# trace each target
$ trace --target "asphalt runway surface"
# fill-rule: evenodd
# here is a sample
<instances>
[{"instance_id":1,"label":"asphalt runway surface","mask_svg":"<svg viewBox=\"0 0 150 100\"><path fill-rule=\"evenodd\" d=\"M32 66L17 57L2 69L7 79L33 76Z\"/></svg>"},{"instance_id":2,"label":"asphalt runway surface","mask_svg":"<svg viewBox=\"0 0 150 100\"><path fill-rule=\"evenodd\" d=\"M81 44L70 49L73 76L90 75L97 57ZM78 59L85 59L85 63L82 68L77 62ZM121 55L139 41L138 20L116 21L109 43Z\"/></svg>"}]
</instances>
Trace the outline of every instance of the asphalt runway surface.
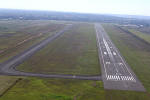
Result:
<instances>
[{"instance_id":1,"label":"asphalt runway surface","mask_svg":"<svg viewBox=\"0 0 150 100\"><path fill-rule=\"evenodd\" d=\"M112 42L102 26L99 24L95 24L96 33L98 49L100 62L101 63L102 75L102 79L104 83L104 88L106 89L123 90L143 91L145 91L145 89L134 73L124 59L121 55L119 51Z\"/></svg>"},{"instance_id":2,"label":"asphalt runway surface","mask_svg":"<svg viewBox=\"0 0 150 100\"><path fill-rule=\"evenodd\" d=\"M15 56L4 62L0 64L0 74L3 75L18 76L26 76L39 77L54 78L58 78L73 79L91 80L101 80L101 76L92 76L76 75L71 75L55 74L40 74L40 73L38 74L26 72L23 72L16 70L16 66L17 66L27 59L41 49L61 35L72 27L74 26L72 25L67 25L64 29L57 33L52 36L49 37L39 43L36 43L38 44L32 46L23 52Z\"/></svg>"}]
</instances>

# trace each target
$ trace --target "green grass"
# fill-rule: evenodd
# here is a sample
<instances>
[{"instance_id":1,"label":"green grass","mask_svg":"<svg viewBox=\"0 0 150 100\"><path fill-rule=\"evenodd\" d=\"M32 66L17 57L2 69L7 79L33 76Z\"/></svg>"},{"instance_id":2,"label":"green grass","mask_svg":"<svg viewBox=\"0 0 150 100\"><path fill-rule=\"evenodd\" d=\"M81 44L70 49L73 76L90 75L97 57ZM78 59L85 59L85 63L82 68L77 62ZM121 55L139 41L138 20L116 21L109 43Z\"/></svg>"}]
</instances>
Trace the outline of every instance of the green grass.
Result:
<instances>
[{"instance_id":1,"label":"green grass","mask_svg":"<svg viewBox=\"0 0 150 100\"><path fill-rule=\"evenodd\" d=\"M32 78L28 78L23 80L18 83L10 90L3 96L0 99L1 100L104 100L105 97L104 94L102 82L98 81L79 80L75 80L59 79L46 79Z\"/></svg>"},{"instance_id":2,"label":"green grass","mask_svg":"<svg viewBox=\"0 0 150 100\"><path fill-rule=\"evenodd\" d=\"M24 78L24 79L20 81L6 93L0 98L0 100L42 100L149 100L149 96L146 93L142 92L126 91L108 90L104 90L103 85L101 81L82 80L66 79L57 79L39 78Z\"/></svg>"},{"instance_id":3,"label":"green grass","mask_svg":"<svg viewBox=\"0 0 150 100\"><path fill-rule=\"evenodd\" d=\"M73 27L72 29L67 31L61 36L49 44L44 48L38 52L22 64L18 67L17 68L22 71L32 72L37 73L59 74L72 74L91 75L99 75L100 73L100 68L97 51L96 40L95 32L93 24L89 24L83 23L82 24L78 24Z\"/></svg>"},{"instance_id":4,"label":"green grass","mask_svg":"<svg viewBox=\"0 0 150 100\"><path fill-rule=\"evenodd\" d=\"M11 21L0 21L0 25L1 29L0 30L0 51L4 51L3 50L6 52L0 53L0 62L6 61L6 60L28 48L34 44L35 44L41 41L47 37L51 35L56 33L58 31L64 28L64 24L59 24L58 22L46 21L38 21L40 20L34 21L19 21L13 20ZM18 46L16 45L22 41L29 38L40 34L41 32L42 34L42 35L38 37L32 39ZM8 36L6 35L10 35L11 33L11 36ZM4 27L6 28L1 28Z\"/></svg>"},{"instance_id":5,"label":"green grass","mask_svg":"<svg viewBox=\"0 0 150 100\"><path fill-rule=\"evenodd\" d=\"M149 44L150 42L150 34L147 34L139 31L135 29L128 29L128 30L140 38L148 42Z\"/></svg>"},{"instance_id":6,"label":"green grass","mask_svg":"<svg viewBox=\"0 0 150 100\"><path fill-rule=\"evenodd\" d=\"M2 95L10 86L14 84L19 77L5 76L0 76L0 95Z\"/></svg>"},{"instance_id":7,"label":"green grass","mask_svg":"<svg viewBox=\"0 0 150 100\"><path fill-rule=\"evenodd\" d=\"M150 95L148 93L142 92L129 91L125 91L113 90L105 90L105 98L106 96L105 100L150 100Z\"/></svg>"}]
</instances>

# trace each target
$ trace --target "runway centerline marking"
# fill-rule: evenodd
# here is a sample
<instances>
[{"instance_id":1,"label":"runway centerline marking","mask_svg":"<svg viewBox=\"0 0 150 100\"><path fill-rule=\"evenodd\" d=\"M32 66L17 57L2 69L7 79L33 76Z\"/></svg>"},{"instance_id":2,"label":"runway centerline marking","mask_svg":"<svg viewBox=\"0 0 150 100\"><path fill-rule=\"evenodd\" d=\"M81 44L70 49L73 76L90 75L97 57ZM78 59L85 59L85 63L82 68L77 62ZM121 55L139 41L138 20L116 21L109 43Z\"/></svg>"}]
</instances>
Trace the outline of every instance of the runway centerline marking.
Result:
<instances>
[{"instance_id":1,"label":"runway centerline marking","mask_svg":"<svg viewBox=\"0 0 150 100\"><path fill-rule=\"evenodd\" d=\"M108 44L103 36L101 37L103 37L103 41L107 51L111 60L112 61L117 72L118 73L119 73L118 69L116 67L116 63L115 65L114 61L115 63L113 55L108 45Z\"/></svg>"}]
</instances>

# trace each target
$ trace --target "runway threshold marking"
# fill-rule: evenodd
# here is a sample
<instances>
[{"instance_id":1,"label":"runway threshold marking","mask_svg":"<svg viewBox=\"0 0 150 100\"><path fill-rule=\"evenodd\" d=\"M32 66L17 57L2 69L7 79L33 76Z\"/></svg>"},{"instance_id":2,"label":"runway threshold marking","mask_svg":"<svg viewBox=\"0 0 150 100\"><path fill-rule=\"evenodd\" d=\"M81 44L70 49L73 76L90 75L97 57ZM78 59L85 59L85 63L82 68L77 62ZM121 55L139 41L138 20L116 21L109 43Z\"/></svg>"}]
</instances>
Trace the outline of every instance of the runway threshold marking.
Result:
<instances>
[{"instance_id":1,"label":"runway threshold marking","mask_svg":"<svg viewBox=\"0 0 150 100\"><path fill-rule=\"evenodd\" d=\"M133 77L129 76L125 76L113 75L108 75L107 78L107 80L111 80L120 81L131 81L135 82L135 79Z\"/></svg>"}]
</instances>

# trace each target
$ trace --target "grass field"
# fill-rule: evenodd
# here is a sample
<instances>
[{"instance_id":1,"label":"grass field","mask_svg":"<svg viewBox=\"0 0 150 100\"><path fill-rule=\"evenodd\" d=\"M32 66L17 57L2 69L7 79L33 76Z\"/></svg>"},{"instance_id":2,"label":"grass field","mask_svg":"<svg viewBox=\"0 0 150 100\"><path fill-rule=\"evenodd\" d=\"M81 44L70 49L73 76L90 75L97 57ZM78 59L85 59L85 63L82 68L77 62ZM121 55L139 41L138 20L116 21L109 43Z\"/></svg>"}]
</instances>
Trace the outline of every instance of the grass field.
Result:
<instances>
[{"instance_id":1,"label":"grass field","mask_svg":"<svg viewBox=\"0 0 150 100\"><path fill-rule=\"evenodd\" d=\"M0 21L0 62L2 62L24 50L28 48L32 45L38 42L39 42L49 36L53 34L62 29L63 29L64 25L65 24L49 21L39 21L41 20L33 21L25 21L14 20L10 21Z\"/></svg>"},{"instance_id":2,"label":"grass field","mask_svg":"<svg viewBox=\"0 0 150 100\"><path fill-rule=\"evenodd\" d=\"M100 68L97 51L96 40L95 32L93 24L88 24L83 23L79 24L76 24L73 28L66 32L61 36L55 40L43 49L38 52L22 64L18 67L19 70L24 71L37 73L60 74L72 74L91 75L99 75L100 73Z\"/></svg>"},{"instance_id":3,"label":"grass field","mask_svg":"<svg viewBox=\"0 0 150 100\"><path fill-rule=\"evenodd\" d=\"M149 43L150 43L150 34L144 33L139 31L135 29L128 29L128 30L140 38L144 40Z\"/></svg>"},{"instance_id":4,"label":"grass field","mask_svg":"<svg viewBox=\"0 0 150 100\"><path fill-rule=\"evenodd\" d=\"M104 93L102 82L98 81L75 80L59 79L46 79L32 78L29 78L22 80L18 83L10 90L3 96L0 99L1 100L38 100L100 100L104 100L105 96L104 95L105 91Z\"/></svg>"},{"instance_id":5,"label":"grass field","mask_svg":"<svg viewBox=\"0 0 150 100\"><path fill-rule=\"evenodd\" d=\"M0 96L3 95L4 92L8 90L7 89L11 87L14 83L15 85L15 83L19 78L19 77L5 76L0 76Z\"/></svg>"}]
</instances>

